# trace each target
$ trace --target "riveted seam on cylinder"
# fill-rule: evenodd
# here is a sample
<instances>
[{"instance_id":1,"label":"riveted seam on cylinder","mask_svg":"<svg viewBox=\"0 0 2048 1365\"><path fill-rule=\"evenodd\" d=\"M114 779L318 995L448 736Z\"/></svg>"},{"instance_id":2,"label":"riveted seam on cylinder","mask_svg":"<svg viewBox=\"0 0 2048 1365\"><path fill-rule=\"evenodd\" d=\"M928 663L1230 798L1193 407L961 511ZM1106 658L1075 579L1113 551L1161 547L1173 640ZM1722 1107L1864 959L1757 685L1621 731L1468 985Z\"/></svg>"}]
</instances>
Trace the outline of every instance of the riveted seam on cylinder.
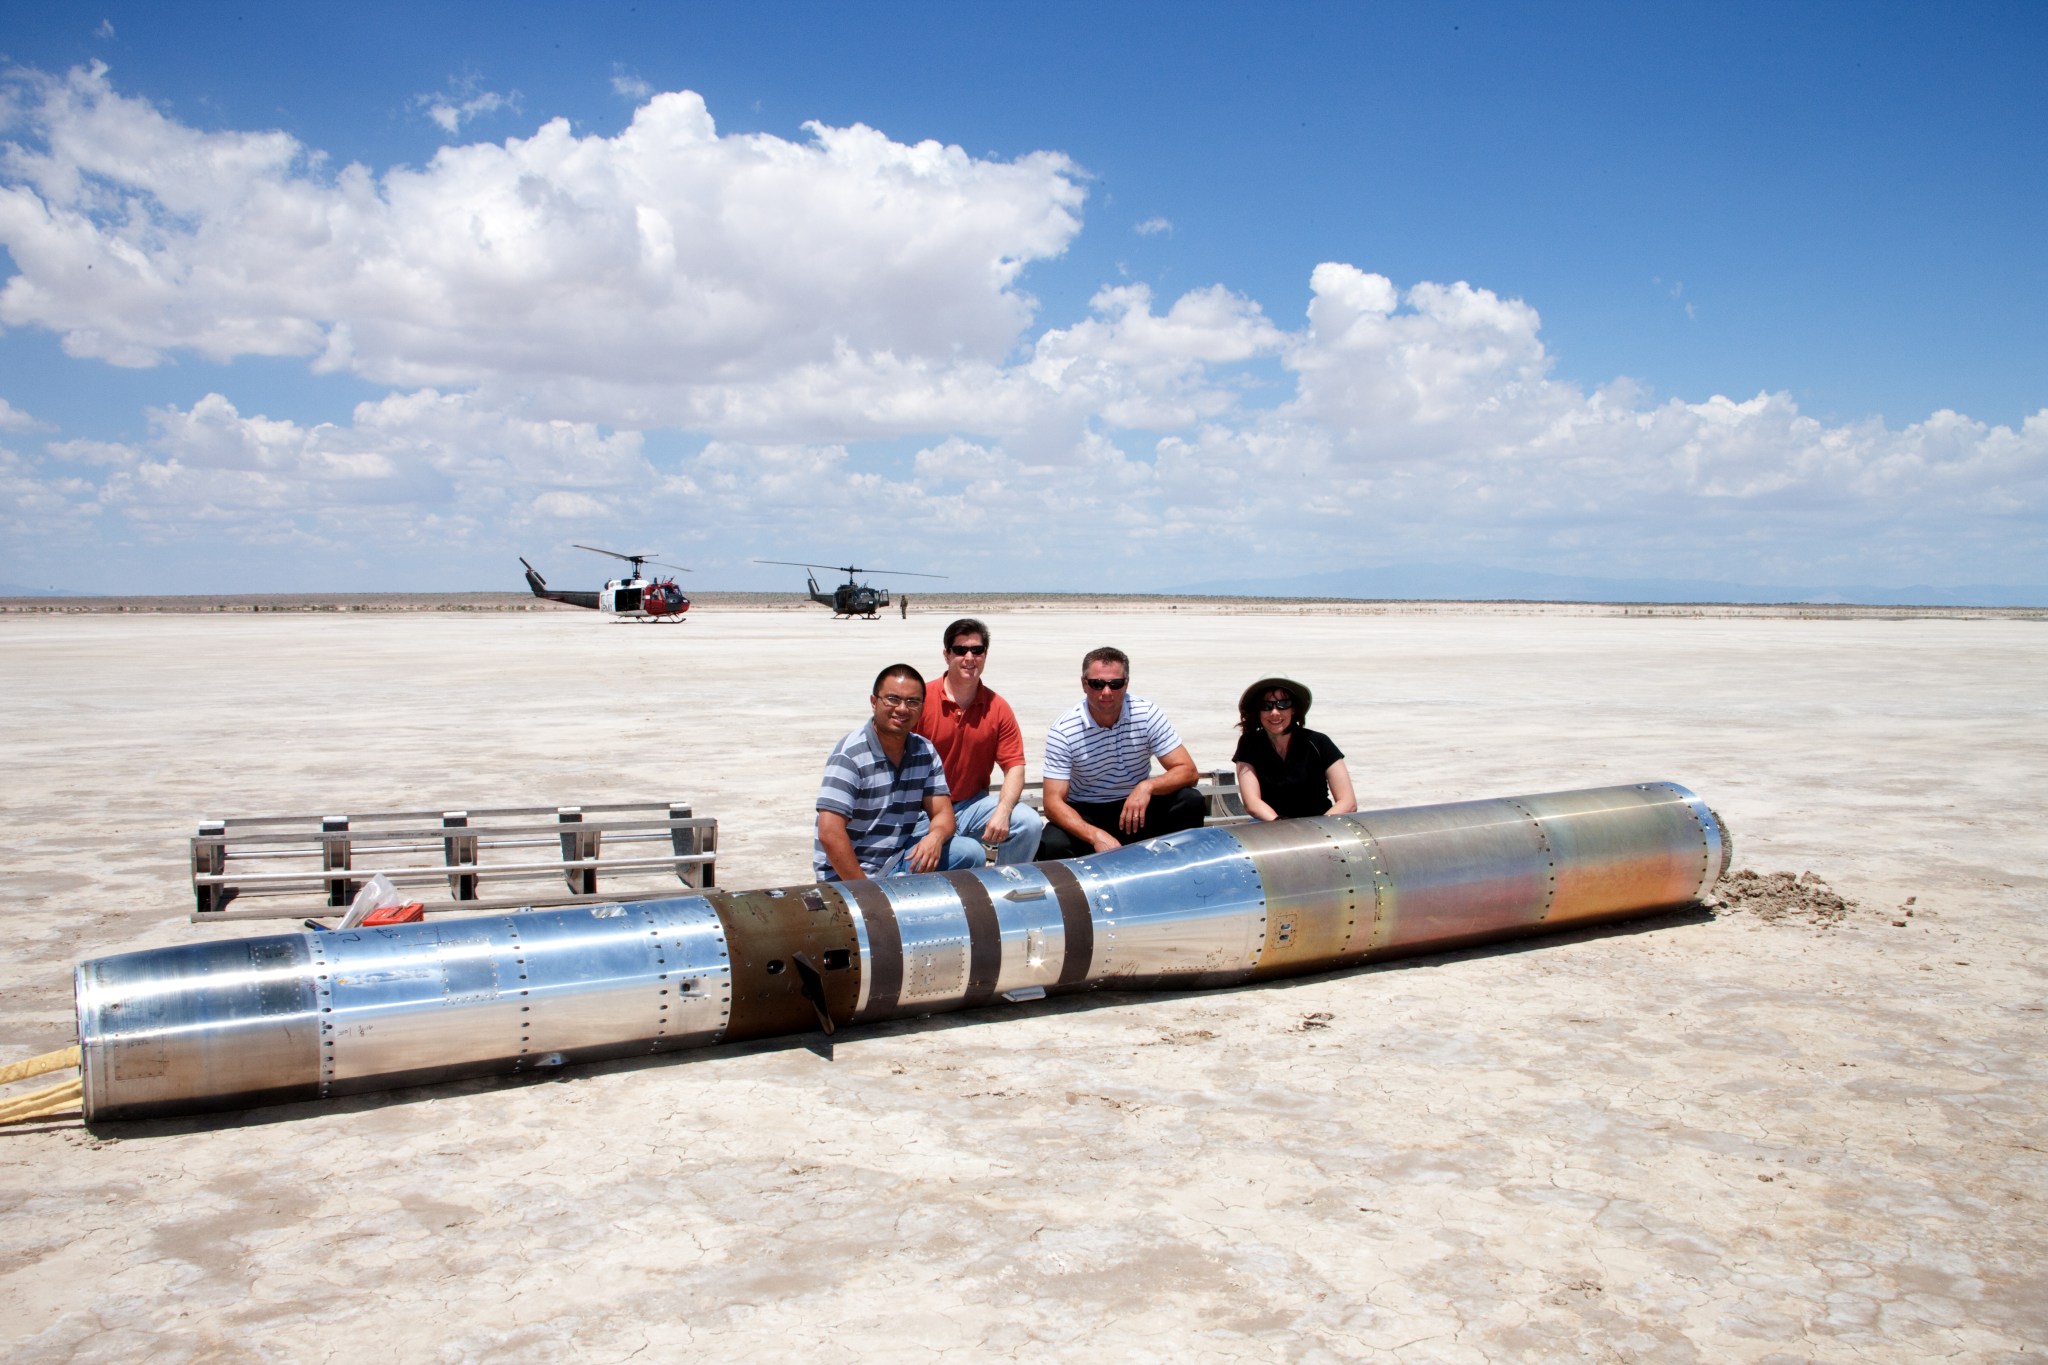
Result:
<instances>
[{"instance_id":1,"label":"riveted seam on cylinder","mask_svg":"<svg viewBox=\"0 0 2048 1365\"><path fill-rule=\"evenodd\" d=\"M1533 920L1538 923L1547 920L1554 906L1557 893L1557 857L1544 820L1538 816L1520 799L1508 798L1506 802L1529 820L1534 830L1541 855L1545 863L1545 888L1541 907Z\"/></svg>"},{"instance_id":2,"label":"riveted seam on cylinder","mask_svg":"<svg viewBox=\"0 0 2048 1365\"><path fill-rule=\"evenodd\" d=\"M321 1071L317 1094L323 1099L330 1097L335 1072L335 1027L332 1017L333 1010L332 977L320 933L309 933L308 938L309 951L315 974L316 1001L320 1012L320 1059Z\"/></svg>"},{"instance_id":3,"label":"riveted seam on cylinder","mask_svg":"<svg viewBox=\"0 0 2048 1365\"><path fill-rule=\"evenodd\" d=\"M1356 838L1372 877L1373 911L1365 943L1358 943L1356 916L1354 912L1343 948L1345 955L1363 959L1382 946L1392 927L1390 914L1393 890L1382 851L1376 838L1357 814L1333 817Z\"/></svg>"}]
</instances>

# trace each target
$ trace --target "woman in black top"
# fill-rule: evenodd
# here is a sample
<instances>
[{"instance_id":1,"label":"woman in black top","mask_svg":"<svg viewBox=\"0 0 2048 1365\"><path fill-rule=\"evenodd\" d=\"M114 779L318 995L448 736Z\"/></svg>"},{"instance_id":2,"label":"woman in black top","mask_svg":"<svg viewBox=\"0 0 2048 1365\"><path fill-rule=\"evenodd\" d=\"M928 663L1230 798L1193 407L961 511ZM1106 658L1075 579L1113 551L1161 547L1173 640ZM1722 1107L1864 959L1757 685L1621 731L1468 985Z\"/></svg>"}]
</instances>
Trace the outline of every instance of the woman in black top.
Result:
<instances>
[{"instance_id":1,"label":"woman in black top","mask_svg":"<svg viewBox=\"0 0 2048 1365\"><path fill-rule=\"evenodd\" d=\"M1233 755L1244 809L1261 821L1353 812L1358 808L1342 751L1325 735L1303 727L1312 699L1309 689L1296 682L1278 677L1262 679L1245 690L1238 703L1242 736Z\"/></svg>"}]
</instances>

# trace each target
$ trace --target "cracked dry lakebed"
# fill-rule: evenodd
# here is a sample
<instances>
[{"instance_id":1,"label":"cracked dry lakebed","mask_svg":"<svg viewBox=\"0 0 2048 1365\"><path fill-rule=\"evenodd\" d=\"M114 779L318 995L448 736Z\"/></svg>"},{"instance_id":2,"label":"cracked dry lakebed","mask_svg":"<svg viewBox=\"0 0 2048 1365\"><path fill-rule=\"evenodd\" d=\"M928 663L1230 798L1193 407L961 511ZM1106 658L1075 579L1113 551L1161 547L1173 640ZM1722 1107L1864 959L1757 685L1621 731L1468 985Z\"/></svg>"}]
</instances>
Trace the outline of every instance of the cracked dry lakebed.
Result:
<instances>
[{"instance_id":1,"label":"cracked dry lakebed","mask_svg":"<svg viewBox=\"0 0 2048 1365\"><path fill-rule=\"evenodd\" d=\"M1080 654L1108 642L1132 653L1135 691L1161 704L1205 769L1228 763L1238 691L1263 673L1304 680L1369 809L1668 778L1696 790L1727 819L1736 850L1723 904L1610 927L1221 992L1067 997L653 1059L89 1132L72 1119L0 1130L0 1359L27 1361L567 1360L1044 1358L1461 1361L2028 1361L2048 1344L2048 1059L2048 835L2048 622L2016 615L1520 608L1060 604L991 603L990 682L1016 705L1036 772L1047 723L1076 699ZM8 876L0 969L0 1064L73 1042L70 970L79 958L291 926L191 923L186 842L202 817L683 798L720 821L722 886L807 881L813 793L830 743L861 720L874 671L900 658L935 669L946 615L920 599L907 621L708 605L683 626L617 625L580 612L0 615L0 788Z\"/></svg>"}]
</instances>

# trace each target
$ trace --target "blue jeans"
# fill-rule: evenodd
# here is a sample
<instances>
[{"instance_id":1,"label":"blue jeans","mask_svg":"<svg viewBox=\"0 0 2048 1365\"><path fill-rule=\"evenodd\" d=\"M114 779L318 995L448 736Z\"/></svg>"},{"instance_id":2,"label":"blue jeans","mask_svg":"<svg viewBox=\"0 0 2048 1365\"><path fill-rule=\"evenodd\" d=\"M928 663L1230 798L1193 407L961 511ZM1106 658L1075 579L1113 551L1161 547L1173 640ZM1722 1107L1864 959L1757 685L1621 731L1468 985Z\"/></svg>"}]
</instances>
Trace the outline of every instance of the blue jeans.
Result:
<instances>
[{"instance_id":1,"label":"blue jeans","mask_svg":"<svg viewBox=\"0 0 2048 1365\"><path fill-rule=\"evenodd\" d=\"M1036 854L1045 823L1042 814L1020 801L1011 813L1008 838L996 848L996 864L1003 865L1031 862ZM962 804L954 806L957 828L955 843L963 836L979 843L999 801L999 792L991 789ZM921 816L913 838L923 838L929 831L929 818Z\"/></svg>"},{"instance_id":2,"label":"blue jeans","mask_svg":"<svg viewBox=\"0 0 2048 1365\"><path fill-rule=\"evenodd\" d=\"M957 834L948 841L942 853L940 864L932 871L948 871L981 868L985 863L985 851L980 843L972 838ZM877 878L914 875L907 864L908 856L919 840L929 833L928 821L921 821L911 843L881 866L873 875Z\"/></svg>"}]
</instances>

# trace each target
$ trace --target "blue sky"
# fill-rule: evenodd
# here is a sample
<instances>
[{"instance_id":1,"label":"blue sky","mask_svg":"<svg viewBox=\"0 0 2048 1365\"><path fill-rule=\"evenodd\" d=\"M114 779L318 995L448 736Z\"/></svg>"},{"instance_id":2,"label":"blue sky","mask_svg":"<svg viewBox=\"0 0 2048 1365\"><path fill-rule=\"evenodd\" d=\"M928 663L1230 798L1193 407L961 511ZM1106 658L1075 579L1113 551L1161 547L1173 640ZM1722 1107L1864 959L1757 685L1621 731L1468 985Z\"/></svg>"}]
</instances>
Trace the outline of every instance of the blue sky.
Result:
<instances>
[{"instance_id":1,"label":"blue sky","mask_svg":"<svg viewBox=\"0 0 2048 1365\"><path fill-rule=\"evenodd\" d=\"M702 587L780 587L752 556L891 563L950 572L959 587L1121 588L1387 564L1451 561L1566 574L1762 583L2040 583L2048 449L2048 104L2037 75L2048 34L2043 6L1031 6L150 6L48 4L0 16L8 80L0 115L0 583L177 591L515 586L518 553L564 583L598 575L571 541L665 550Z\"/></svg>"}]
</instances>

